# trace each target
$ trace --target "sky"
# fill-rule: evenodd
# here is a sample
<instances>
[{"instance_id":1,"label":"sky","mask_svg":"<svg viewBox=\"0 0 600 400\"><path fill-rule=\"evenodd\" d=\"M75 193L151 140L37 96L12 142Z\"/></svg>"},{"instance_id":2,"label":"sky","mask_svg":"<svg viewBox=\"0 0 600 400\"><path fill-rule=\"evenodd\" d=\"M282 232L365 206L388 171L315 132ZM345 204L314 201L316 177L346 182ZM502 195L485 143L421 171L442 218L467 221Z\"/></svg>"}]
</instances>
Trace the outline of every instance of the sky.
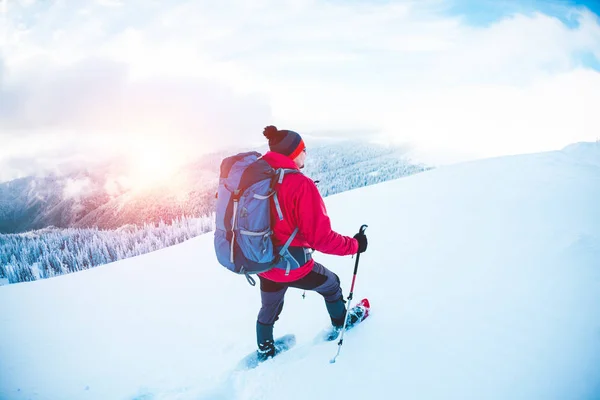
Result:
<instances>
[{"instance_id":1,"label":"sky","mask_svg":"<svg viewBox=\"0 0 600 400\"><path fill-rule=\"evenodd\" d=\"M245 146L263 142L262 129L270 123L308 135L371 136L386 143L411 143L419 160L435 164L496 156L558 149L577 141L595 141L600 135L592 110L600 101L600 7L596 1L524 1L424 0L420 1L262 0L185 1L123 0L68 1L64 0L0 0L0 182L44 171L54 171L115 156L130 159L139 172L171 168L199 154L230 145Z\"/></svg>"}]
</instances>

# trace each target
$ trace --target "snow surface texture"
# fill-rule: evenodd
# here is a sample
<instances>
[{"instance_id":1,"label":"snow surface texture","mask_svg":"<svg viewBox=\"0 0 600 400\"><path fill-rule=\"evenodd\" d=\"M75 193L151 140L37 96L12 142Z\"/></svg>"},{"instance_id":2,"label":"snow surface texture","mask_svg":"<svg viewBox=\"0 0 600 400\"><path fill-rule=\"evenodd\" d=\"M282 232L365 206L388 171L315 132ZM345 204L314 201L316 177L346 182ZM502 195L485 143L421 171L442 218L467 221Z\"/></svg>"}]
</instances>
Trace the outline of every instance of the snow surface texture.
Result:
<instances>
[{"instance_id":1,"label":"snow surface texture","mask_svg":"<svg viewBox=\"0 0 600 400\"><path fill-rule=\"evenodd\" d=\"M337 349L337 342L314 344L314 339L329 323L322 297L309 291L304 301L299 290L289 289L281 318L276 325L276 336L294 332L299 342L293 349L251 371L233 372L238 362L255 348L255 321L260 304L258 288L249 286L244 278L232 274L216 263L210 233L162 250L85 271L46 280L0 287L0 399L145 399L457 399L600 399L600 143L582 143L559 152L505 157L455 165L329 197L326 202L335 230L352 236L364 222L368 225L369 249L361 258L354 298L369 297L373 308L370 318L347 335L337 363L329 364ZM316 259L339 274L347 296L354 259L316 254Z\"/></svg>"}]
</instances>

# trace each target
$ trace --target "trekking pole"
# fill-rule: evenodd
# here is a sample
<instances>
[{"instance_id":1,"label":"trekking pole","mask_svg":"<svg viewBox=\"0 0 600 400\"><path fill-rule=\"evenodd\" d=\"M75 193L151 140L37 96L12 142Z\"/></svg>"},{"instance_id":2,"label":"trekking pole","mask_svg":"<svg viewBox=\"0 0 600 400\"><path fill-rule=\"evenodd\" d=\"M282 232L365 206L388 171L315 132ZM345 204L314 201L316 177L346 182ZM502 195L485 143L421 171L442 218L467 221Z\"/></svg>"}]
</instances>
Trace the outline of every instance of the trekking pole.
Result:
<instances>
[{"instance_id":1,"label":"trekking pole","mask_svg":"<svg viewBox=\"0 0 600 400\"><path fill-rule=\"evenodd\" d=\"M353 277L349 295L347 299L348 301L348 305L346 315L344 319L344 323L338 344L338 349L336 354L330 361L330 363L335 363L338 356L339 356L343 342L343 339L346 328L348 318L348 311L351 310L351 303L353 296L354 287L356 279L359 261L360 253L357 253L355 264ZM366 225L362 225L359 231L360 234L364 234L364 232L368 226Z\"/></svg>"}]
</instances>

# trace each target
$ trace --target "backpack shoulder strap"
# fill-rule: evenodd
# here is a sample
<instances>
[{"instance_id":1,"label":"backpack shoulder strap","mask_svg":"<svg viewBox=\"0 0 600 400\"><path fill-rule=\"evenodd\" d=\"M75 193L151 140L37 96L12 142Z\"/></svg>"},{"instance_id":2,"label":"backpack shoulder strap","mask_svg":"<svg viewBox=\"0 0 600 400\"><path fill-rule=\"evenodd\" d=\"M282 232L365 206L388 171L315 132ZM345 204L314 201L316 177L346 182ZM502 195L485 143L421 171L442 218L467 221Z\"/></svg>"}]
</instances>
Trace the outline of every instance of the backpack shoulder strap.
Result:
<instances>
[{"instance_id":1,"label":"backpack shoulder strap","mask_svg":"<svg viewBox=\"0 0 600 400\"><path fill-rule=\"evenodd\" d=\"M291 173L298 173L302 174L302 172L296 169L290 169L280 168L276 170L275 177L276 181L272 183L272 187L274 196L273 197L277 213L280 221L284 219L283 216L277 194L278 187L281 185L286 174ZM295 234L292 235L295 236Z\"/></svg>"},{"instance_id":2,"label":"backpack shoulder strap","mask_svg":"<svg viewBox=\"0 0 600 400\"><path fill-rule=\"evenodd\" d=\"M278 179L277 184L282 184L284 178L286 174L295 173L303 174L302 173L302 172L297 169L292 169L280 168L276 170L277 176L278 174Z\"/></svg>"}]
</instances>

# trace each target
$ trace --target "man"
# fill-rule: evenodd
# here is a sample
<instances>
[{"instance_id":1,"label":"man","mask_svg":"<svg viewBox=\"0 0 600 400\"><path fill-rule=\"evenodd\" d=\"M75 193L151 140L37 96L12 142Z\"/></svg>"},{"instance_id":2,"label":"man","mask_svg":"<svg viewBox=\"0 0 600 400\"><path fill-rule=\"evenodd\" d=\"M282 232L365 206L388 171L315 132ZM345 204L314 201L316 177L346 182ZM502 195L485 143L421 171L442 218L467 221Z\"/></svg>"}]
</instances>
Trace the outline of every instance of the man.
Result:
<instances>
[{"instance_id":1,"label":"man","mask_svg":"<svg viewBox=\"0 0 600 400\"><path fill-rule=\"evenodd\" d=\"M270 204L274 223L273 230L274 245L281 246L289 239L296 227L298 231L289 248L289 253L298 264L298 268L287 271L278 267L259 274L262 306L258 315L257 326L258 357L264 359L274 356L276 352L273 336L273 326L283 308L285 294L288 287L315 291L323 296L334 329L339 331L343 325L347 314L338 276L312 259L310 249L314 249L323 253L342 256L365 252L368 240L364 234L357 234L353 238L341 235L333 231L323 200L314 182L303 174L293 173L286 175L278 191L278 198L284 220L278 219L274 203ZM306 148L300 134L289 130L279 130L274 126L267 126L262 134L268 139L270 151L262 157L272 168L303 169L306 157Z\"/></svg>"}]
</instances>

